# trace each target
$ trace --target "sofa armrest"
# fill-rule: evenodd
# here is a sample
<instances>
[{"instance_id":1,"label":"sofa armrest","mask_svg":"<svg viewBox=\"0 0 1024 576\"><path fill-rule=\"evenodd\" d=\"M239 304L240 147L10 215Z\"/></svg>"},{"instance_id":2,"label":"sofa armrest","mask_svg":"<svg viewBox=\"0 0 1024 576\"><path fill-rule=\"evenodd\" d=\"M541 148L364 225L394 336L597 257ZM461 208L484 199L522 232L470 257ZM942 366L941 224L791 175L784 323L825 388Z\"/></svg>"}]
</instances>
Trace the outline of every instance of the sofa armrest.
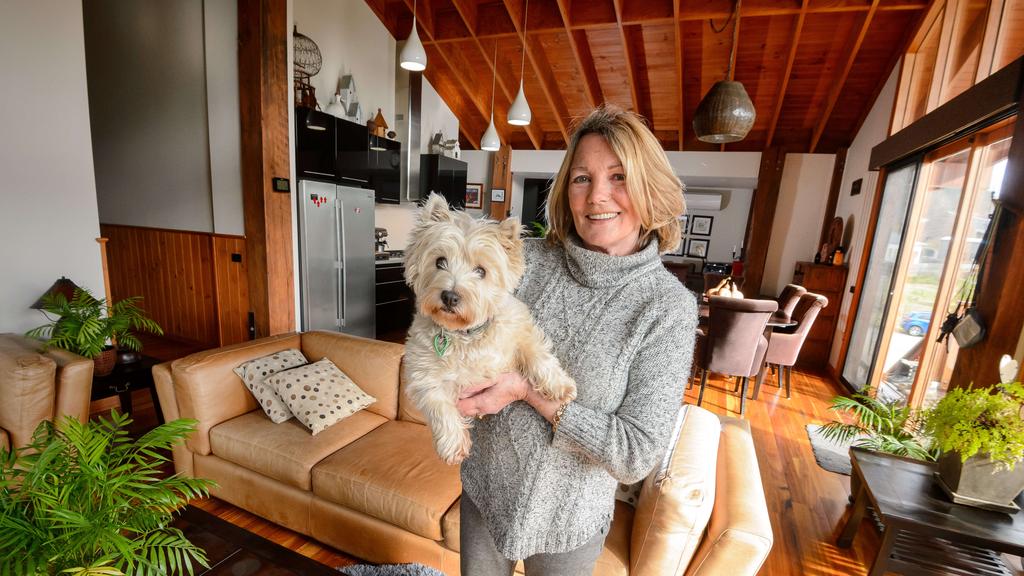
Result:
<instances>
[{"instance_id":1,"label":"sofa armrest","mask_svg":"<svg viewBox=\"0 0 1024 576\"><path fill-rule=\"evenodd\" d=\"M84 424L89 417L94 368L94 361L69 351L56 348L51 348L42 354L56 361L56 376L55 380L56 394L54 416L56 422L62 421L65 416L72 416Z\"/></svg>"},{"instance_id":2,"label":"sofa armrest","mask_svg":"<svg viewBox=\"0 0 1024 576\"><path fill-rule=\"evenodd\" d=\"M723 417L717 472L716 498L707 533L686 573L689 576L754 576L759 570L773 545L773 535L755 451L748 421Z\"/></svg>"},{"instance_id":3,"label":"sofa armrest","mask_svg":"<svg viewBox=\"0 0 1024 576\"><path fill-rule=\"evenodd\" d=\"M181 418L174 389L171 368L171 362L165 362L152 367L154 383L160 402L161 411L165 422L169 422ZM173 459L176 473L190 477L194 476L193 457L185 442L172 448Z\"/></svg>"},{"instance_id":4,"label":"sofa armrest","mask_svg":"<svg viewBox=\"0 0 1024 576\"><path fill-rule=\"evenodd\" d=\"M275 353L283 350L301 347L299 334L284 334L196 353L172 362L171 367L174 394L180 417L198 420L196 432L185 442L192 453L206 455L210 453L209 431L213 427L225 421L257 409L259 405L233 369L246 361Z\"/></svg>"}]
</instances>

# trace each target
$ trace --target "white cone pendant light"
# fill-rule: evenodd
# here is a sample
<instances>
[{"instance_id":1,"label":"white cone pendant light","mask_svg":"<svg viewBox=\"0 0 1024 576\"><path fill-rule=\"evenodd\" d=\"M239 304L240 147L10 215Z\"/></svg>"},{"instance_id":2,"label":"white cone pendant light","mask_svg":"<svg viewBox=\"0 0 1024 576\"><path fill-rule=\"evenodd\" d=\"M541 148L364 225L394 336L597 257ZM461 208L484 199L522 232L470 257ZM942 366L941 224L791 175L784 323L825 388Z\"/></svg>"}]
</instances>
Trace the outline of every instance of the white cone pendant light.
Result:
<instances>
[{"instance_id":1,"label":"white cone pendant light","mask_svg":"<svg viewBox=\"0 0 1024 576\"><path fill-rule=\"evenodd\" d=\"M518 94L509 109L507 117L507 122L512 125L525 126L530 124L532 119L532 112L527 101L523 85L523 81L525 68L526 46L526 27L527 21L526 16L528 12L528 0L527 0L524 9L523 39L522 44L522 54L520 84Z\"/></svg>"},{"instance_id":2,"label":"white cone pendant light","mask_svg":"<svg viewBox=\"0 0 1024 576\"><path fill-rule=\"evenodd\" d=\"M481 140L480 146L483 151L499 151L501 144L494 122L492 112L490 123Z\"/></svg>"},{"instance_id":3,"label":"white cone pendant light","mask_svg":"<svg viewBox=\"0 0 1024 576\"><path fill-rule=\"evenodd\" d=\"M493 117L496 70L496 56L497 40L495 40L494 53L494 68L492 68L492 90L490 122L489 125L481 139L480 148L485 151L499 151L501 144L500 139L496 130Z\"/></svg>"},{"instance_id":4,"label":"white cone pendant light","mask_svg":"<svg viewBox=\"0 0 1024 576\"><path fill-rule=\"evenodd\" d=\"M411 71L421 71L425 70L427 63L427 56L418 34L416 23L416 3L414 2L413 14L414 18L411 33L406 42L400 54L400 66L404 69Z\"/></svg>"}]
</instances>

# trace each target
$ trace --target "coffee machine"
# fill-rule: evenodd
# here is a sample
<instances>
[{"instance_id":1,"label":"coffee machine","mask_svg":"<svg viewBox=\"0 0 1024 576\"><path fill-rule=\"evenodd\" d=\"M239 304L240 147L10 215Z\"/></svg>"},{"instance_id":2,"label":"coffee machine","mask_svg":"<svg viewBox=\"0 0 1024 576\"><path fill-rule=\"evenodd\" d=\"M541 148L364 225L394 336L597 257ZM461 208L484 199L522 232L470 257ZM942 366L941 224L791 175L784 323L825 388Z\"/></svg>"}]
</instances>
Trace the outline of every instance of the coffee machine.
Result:
<instances>
[{"instance_id":1,"label":"coffee machine","mask_svg":"<svg viewBox=\"0 0 1024 576\"><path fill-rule=\"evenodd\" d=\"M388 233L387 228L375 227L374 232L375 240L374 244L375 248L375 252L378 256L382 254L387 258L387 249L388 243L387 239Z\"/></svg>"}]
</instances>

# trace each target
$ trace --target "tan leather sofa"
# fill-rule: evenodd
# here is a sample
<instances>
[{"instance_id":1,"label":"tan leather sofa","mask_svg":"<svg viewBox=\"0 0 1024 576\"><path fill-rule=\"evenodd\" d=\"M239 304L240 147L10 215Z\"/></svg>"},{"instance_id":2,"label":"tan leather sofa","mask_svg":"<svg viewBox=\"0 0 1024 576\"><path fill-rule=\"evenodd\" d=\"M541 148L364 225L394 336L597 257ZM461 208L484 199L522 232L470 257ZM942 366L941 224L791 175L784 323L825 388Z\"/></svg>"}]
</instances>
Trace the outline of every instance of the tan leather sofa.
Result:
<instances>
[{"instance_id":1,"label":"tan leather sofa","mask_svg":"<svg viewBox=\"0 0 1024 576\"><path fill-rule=\"evenodd\" d=\"M458 467L444 465L434 453L428 428L401 390L400 369L403 346L323 331L276 336L202 352L154 367L155 381L165 419L184 417L199 420L196 432L173 453L177 472L217 480L213 495L276 523L312 537L352 555L376 563L418 562L438 568L450 576L459 575L459 496L461 492ZM678 442L644 484L636 508L617 501L615 517L595 574L698 575L744 576L756 574L771 547L773 538L756 458L747 422L721 418L691 405L678 423ZM299 348L311 362L328 357L378 402L313 437L296 419L273 425L231 369L245 361L290 348Z\"/></svg>"},{"instance_id":2,"label":"tan leather sofa","mask_svg":"<svg viewBox=\"0 0 1024 576\"><path fill-rule=\"evenodd\" d=\"M61 420L68 414L83 422L88 419L94 362L65 350L52 348L44 352L39 341L15 334L0 334L0 449L19 448L29 443L38 424L44 420Z\"/></svg>"}]
</instances>

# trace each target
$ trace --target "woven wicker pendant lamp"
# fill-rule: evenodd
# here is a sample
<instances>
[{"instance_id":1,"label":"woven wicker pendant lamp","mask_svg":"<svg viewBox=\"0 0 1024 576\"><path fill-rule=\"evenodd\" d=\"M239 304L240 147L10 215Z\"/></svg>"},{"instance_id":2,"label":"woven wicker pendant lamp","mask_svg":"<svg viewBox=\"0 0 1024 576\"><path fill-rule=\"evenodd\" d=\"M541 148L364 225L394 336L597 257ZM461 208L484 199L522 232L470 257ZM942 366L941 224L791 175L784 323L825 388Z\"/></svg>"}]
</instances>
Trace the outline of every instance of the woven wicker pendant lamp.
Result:
<instances>
[{"instance_id":1,"label":"woven wicker pendant lamp","mask_svg":"<svg viewBox=\"0 0 1024 576\"><path fill-rule=\"evenodd\" d=\"M718 144L737 142L746 137L755 122L756 114L753 104L741 82L732 80L732 76L736 50L739 14L741 0L735 0L733 16L733 38L726 79L715 83L698 105L692 123L697 139L701 141Z\"/></svg>"}]
</instances>

